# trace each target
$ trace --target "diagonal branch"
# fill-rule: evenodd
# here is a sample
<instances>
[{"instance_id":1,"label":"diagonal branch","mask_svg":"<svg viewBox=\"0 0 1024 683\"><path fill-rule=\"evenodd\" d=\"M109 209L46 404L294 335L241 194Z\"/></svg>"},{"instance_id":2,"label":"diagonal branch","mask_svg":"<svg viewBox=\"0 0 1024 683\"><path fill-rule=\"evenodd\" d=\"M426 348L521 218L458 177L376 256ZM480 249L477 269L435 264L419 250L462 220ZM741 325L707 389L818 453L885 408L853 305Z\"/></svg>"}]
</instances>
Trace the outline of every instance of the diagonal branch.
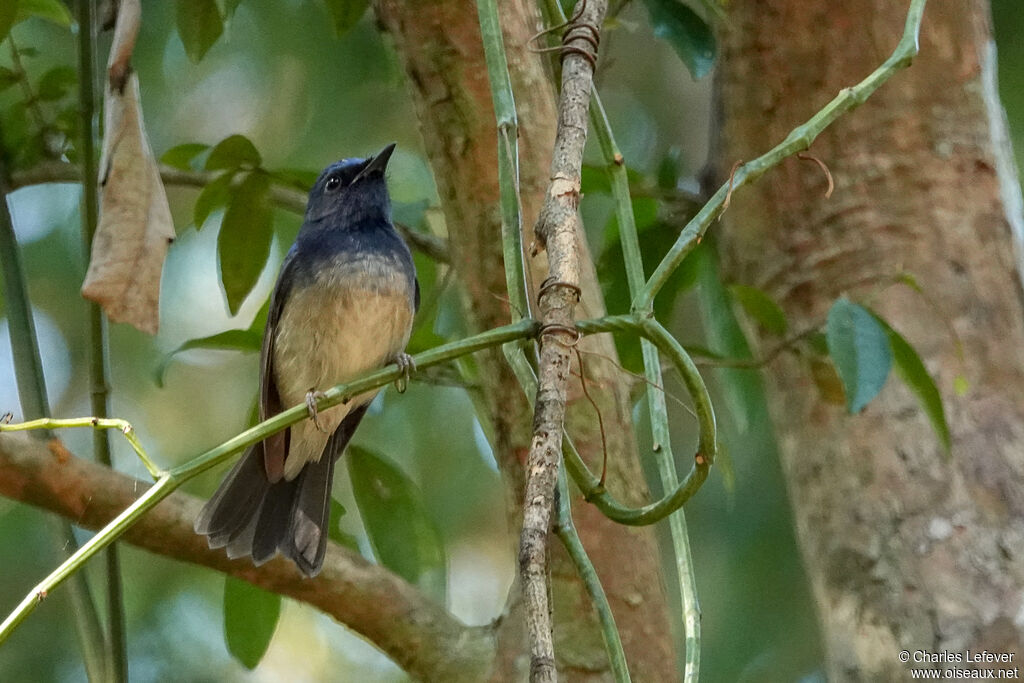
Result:
<instances>
[{"instance_id":1,"label":"diagonal branch","mask_svg":"<svg viewBox=\"0 0 1024 683\"><path fill-rule=\"evenodd\" d=\"M541 287L538 300L542 326L538 392L535 405L533 437L527 463L527 480L519 558L531 653L531 681L556 681L556 675L547 571L547 549L565 417L572 348L579 338L575 326L575 308L580 296L580 268L577 237L580 231L578 210L583 149L586 141L588 109L600 29L607 7L606 0L582 0L563 40L563 65L558 124L547 194L536 225L537 241L548 249L549 275Z\"/></svg>"},{"instance_id":2,"label":"diagonal branch","mask_svg":"<svg viewBox=\"0 0 1024 683\"><path fill-rule=\"evenodd\" d=\"M196 535L191 526L203 501L193 496L178 492L171 494L125 532L123 539L148 551L214 569L320 609L369 639L414 677L425 680L479 681L488 671L495 646L488 627L468 627L395 574L342 547L332 544L319 577L306 580L291 563L279 557L256 569L246 560L230 561L222 551L209 549L204 538ZM147 483L71 455L57 438L45 442L25 434L0 434L0 495L48 509L86 528L97 529L107 524L149 487Z\"/></svg>"}]
</instances>

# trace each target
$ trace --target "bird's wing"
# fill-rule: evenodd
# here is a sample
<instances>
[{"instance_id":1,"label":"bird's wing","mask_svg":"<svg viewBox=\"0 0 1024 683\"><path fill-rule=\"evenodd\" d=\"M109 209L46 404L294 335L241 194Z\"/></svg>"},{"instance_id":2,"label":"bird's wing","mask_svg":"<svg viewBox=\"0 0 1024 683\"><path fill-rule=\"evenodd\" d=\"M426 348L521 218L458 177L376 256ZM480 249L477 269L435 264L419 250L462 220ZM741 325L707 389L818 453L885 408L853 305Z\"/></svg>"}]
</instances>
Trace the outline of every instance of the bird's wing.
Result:
<instances>
[{"instance_id":1,"label":"bird's wing","mask_svg":"<svg viewBox=\"0 0 1024 683\"><path fill-rule=\"evenodd\" d=\"M414 313L417 313L419 309L421 300L421 291L419 282L417 277L414 274L413 278L414 284Z\"/></svg>"},{"instance_id":2,"label":"bird's wing","mask_svg":"<svg viewBox=\"0 0 1024 683\"><path fill-rule=\"evenodd\" d=\"M261 420L265 420L284 410L274 377L273 358L274 341L282 309L290 291L293 278L294 248L286 256L270 299L261 351L261 360L259 380L260 388L259 407ZM284 430L269 437L263 441L264 463L268 480L272 483L279 481L283 475L284 463L288 450L289 430Z\"/></svg>"}]
</instances>

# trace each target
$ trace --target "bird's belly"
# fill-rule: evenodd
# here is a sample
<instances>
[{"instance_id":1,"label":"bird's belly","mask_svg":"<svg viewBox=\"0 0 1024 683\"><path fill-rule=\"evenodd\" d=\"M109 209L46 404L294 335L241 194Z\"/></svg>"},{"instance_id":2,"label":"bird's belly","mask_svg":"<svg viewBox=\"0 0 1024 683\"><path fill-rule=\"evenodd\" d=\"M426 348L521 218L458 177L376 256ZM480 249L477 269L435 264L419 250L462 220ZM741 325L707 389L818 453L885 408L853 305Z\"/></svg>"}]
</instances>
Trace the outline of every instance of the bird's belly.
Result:
<instances>
[{"instance_id":1,"label":"bird's belly","mask_svg":"<svg viewBox=\"0 0 1024 683\"><path fill-rule=\"evenodd\" d=\"M293 293L283 307L274 342L274 379L284 407L300 404L309 391L322 391L385 365L404 349L410 336L413 312L409 295L400 289L339 287L321 288L314 285ZM318 417L319 429L310 421L303 421L292 427L289 451L285 465L285 478L292 479L306 462L319 459L327 439L352 408L373 399L373 391L321 412Z\"/></svg>"},{"instance_id":2,"label":"bird's belly","mask_svg":"<svg viewBox=\"0 0 1024 683\"><path fill-rule=\"evenodd\" d=\"M312 390L323 390L384 365L406 346L411 330L412 312L408 295L395 292L354 289L340 290L330 297L311 288L292 295L283 309L274 344L275 382L284 405L293 405L302 401L306 393Z\"/></svg>"}]
</instances>

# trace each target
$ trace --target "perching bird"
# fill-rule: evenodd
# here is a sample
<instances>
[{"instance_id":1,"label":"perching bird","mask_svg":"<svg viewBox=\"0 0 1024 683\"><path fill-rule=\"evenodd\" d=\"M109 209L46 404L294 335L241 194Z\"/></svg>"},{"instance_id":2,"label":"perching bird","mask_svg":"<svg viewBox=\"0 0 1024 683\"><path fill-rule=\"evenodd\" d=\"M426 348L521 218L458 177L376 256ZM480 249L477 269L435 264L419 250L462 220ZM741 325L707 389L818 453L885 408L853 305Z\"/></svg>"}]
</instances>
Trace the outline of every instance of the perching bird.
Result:
<instances>
[{"instance_id":1,"label":"perching bird","mask_svg":"<svg viewBox=\"0 0 1024 683\"><path fill-rule=\"evenodd\" d=\"M325 169L310 192L304 223L283 263L270 302L261 355L259 407L262 420L305 400L311 417L249 448L195 520L195 532L206 535L211 548L226 547L229 558L250 556L257 567L279 552L293 560L307 577L320 573L326 548L334 463L341 455L376 392L370 392L316 414L316 393L393 362L408 372L412 359L404 353L419 300L419 288L410 251L392 224L384 171L395 146L391 143L373 158L340 160Z\"/></svg>"}]
</instances>

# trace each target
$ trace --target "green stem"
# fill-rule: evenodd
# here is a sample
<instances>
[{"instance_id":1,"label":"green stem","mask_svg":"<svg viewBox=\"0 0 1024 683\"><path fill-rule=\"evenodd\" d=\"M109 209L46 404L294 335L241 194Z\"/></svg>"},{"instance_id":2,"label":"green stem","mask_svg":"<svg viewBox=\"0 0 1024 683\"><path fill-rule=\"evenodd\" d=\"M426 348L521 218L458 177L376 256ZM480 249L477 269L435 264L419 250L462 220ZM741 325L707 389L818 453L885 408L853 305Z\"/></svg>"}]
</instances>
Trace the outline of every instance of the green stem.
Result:
<instances>
[{"instance_id":1,"label":"green stem","mask_svg":"<svg viewBox=\"0 0 1024 683\"><path fill-rule=\"evenodd\" d=\"M531 317L530 302L526 287L527 275L523 251L521 205L519 184L518 123L496 0L478 0L477 7L497 127L498 147L497 151L504 266L508 294L513 320Z\"/></svg>"},{"instance_id":2,"label":"green stem","mask_svg":"<svg viewBox=\"0 0 1024 683\"><path fill-rule=\"evenodd\" d=\"M81 231L85 255L89 254L98 223L98 177L95 150L94 25L93 0L77 0L78 42L79 112L81 133L79 154L82 177ZM113 545L106 551L107 631L106 644L107 680L117 683L127 679L126 631L123 597L123 590L118 547ZM92 416L102 419L109 415L109 385L106 358L108 343L105 320L99 305L94 302L86 302L88 322L90 402ZM94 430L93 435L94 459L109 468L112 463L109 437L106 430Z\"/></svg>"},{"instance_id":3,"label":"green stem","mask_svg":"<svg viewBox=\"0 0 1024 683\"><path fill-rule=\"evenodd\" d=\"M626 660L621 641L608 600L592 563L575 528L571 513L571 502L564 466L559 468L557 484L558 516L554 529L567 551L585 587L598 614L605 646L615 680L619 683L630 680ZM521 348L513 344L505 344L503 350L529 402L533 406L537 391L537 378L533 369L526 360ZM568 434L563 432L563 452L570 447Z\"/></svg>"},{"instance_id":4,"label":"green stem","mask_svg":"<svg viewBox=\"0 0 1024 683\"><path fill-rule=\"evenodd\" d=\"M41 418L50 415L39 348L20 254L7 201L8 192L6 166L0 149L0 260L16 379L23 416L28 419ZM84 577L78 576L72 583L70 596L73 608L73 617L87 675L90 681L104 681L103 634L94 602ZM64 520L52 520L47 523L51 527L54 545L62 552L77 545L71 525Z\"/></svg>"},{"instance_id":5,"label":"green stem","mask_svg":"<svg viewBox=\"0 0 1024 683\"><path fill-rule=\"evenodd\" d=\"M0 645L4 642L17 627L49 593L69 577L74 577L89 559L115 541L145 513L190 479L218 465L240 450L308 417L308 407L303 403L284 411L191 460L162 474L155 484L130 506L109 523L30 592L0 626ZM523 321L487 331L462 340L439 346L416 355L414 359L417 367L425 368L491 347L534 336L537 332L537 322L530 320ZM390 366L328 390L317 401L317 408L322 411L368 391L379 388L404 376L403 371L396 366ZM90 418L74 421L77 426L112 426L105 421L94 424ZM23 425L0 425L0 432L24 429Z\"/></svg>"},{"instance_id":6,"label":"green stem","mask_svg":"<svg viewBox=\"0 0 1024 683\"><path fill-rule=\"evenodd\" d=\"M685 227L658 267L648 280L642 292L634 298L633 311L643 314L650 314L654 297L689 253L695 248L712 222L725 210L727 200L733 192L755 180L786 158L808 148L824 130L843 114L856 108L899 70L908 66L918 51L918 36L926 0L911 0L902 37L892 55L869 76L855 86L846 88L805 123L793 129L781 143L755 160L740 166Z\"/></svg>"},{"instance_id":7,"label":"green stem","mask_svg":"<svg viewBox=\"0 0 1024 683\"><path fill-rule=\"evenodd\" d=\"M628 178L623 156L616 142L599 94L595 87L591 94L592 105L590 111L591 126L599 142L610 179L629 291L634 298L643 290L645 277ZM681 609L685 631L685 662L684 681L696 681L699 677L700 649L700 614L695 587L696 583L684 511L679 507L668 517L680 591ZM657 347L649 339L641 338L641 345L653 443L663 494L681 491L672 449L661 364ZM565 20L561 5L551 0L549 10ZM703 473L700 483L706 478L706 467L699 469L696 464L690 474ZM714 450L705 451L707 463L714 459ZM697 479L687 476L687 484Z\"/></svg>"},{"instance_id":8,"label":"green stem","mask_svg":"<svg viewBox=\"0 0 1024 683\"><path fill-rule=\"evenodd\" d=\"M62 419L45 418L7 425L0 425L0 431L23 431L43 429L48 430L63 428L88 427L93 427L99 430L116 429L121 432L155 480L160 478L165 472L158 467L149 457L138 439L134 429L130 423L123 419L111 418L89 417Z\"/></svg>"},{"instance_id":9,"label":"green stem","mask_svg":"<svg viewBox=\"0 0 1024 683\"><path fill-rule=\"evenodd\" d=\"M619 632L616 626L611 608L596 571L584 547L576 529L572 517L569 489L564 466L559 471L558 482L558 518L556 528L556 533L566 549L578 572L594 605L598 615L605 647L608 653L613 675L617 683L627 683L631 680Z\"/></svg>"}]
</instances>

